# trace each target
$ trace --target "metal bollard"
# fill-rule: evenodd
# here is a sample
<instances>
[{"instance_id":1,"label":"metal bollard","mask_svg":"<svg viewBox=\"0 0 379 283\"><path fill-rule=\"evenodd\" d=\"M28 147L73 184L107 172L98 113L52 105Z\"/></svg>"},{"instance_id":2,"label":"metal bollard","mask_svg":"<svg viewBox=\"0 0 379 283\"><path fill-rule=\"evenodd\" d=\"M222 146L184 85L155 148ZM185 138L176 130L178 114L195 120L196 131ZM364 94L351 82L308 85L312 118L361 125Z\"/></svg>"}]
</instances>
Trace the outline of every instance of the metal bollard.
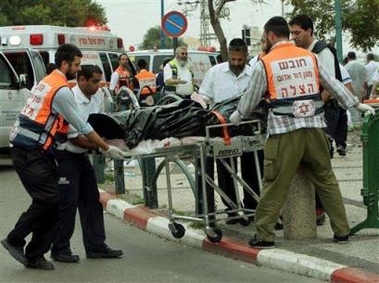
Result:
<instances>
[{"instance_id":1,"label":"metal bollard","mask_svg":"<svg viewBox=\"0 0 379 283\"><path fill-rule=\"evenodd\" d=\"M149 207L150 208L157 208L158 206L157 189L156 183L152 185L152 179L156 172L155 158L141 158L139 159L142 176L143 194L144 194L145 206Z\"/></svg>"},{"instance_id":2,"label":"metal bollard","mask_svg":"<svg viewBox=\"0 0 379 283\"><path fill-rule=\"evenodd\" d=\"M105 169L105 159L104 155L94 152L92 154L92 162L96 177L97 181L97 183L103 184L105 180L104 167Z\"/></svg>"},{"instance_id":3,"label":"metal bollard","mask_svg":"<svg viewBox=\"0 0 379 283\"><path fill-rule=\"evenodd\" d=\"M317 237L315 205L315 192L313 184L309 180L301 167L300 166L291 183L286 202L283 207L282 216L283 214L284 237L288 239L312 239Z\"/></svg>"},{"instance_id":4,"label":"metal bollard","mask_svg":"<svg viewBox=\"0 0 379 283\"><path fill-rule=\"evenodd\" d=\"M125 189L125 184L124 173L123 160L114 160L114 168L115 186L115 190L116 194L125 194L126 190Z\"/></svg>"}]
</instances>

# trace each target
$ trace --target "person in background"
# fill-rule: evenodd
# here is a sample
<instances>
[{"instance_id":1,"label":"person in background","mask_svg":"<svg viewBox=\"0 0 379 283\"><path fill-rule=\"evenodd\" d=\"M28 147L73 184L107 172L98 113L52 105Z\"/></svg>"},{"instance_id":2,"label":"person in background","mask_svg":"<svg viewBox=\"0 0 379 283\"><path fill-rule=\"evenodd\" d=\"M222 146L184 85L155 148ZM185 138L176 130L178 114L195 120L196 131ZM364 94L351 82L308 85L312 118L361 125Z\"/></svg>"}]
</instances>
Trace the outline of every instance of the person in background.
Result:
<instances>
[{"instance_id":1,"label":"person in background","mask_svg":"<svg viewBox=\"0 0 379 283\"><path fill-rule=\"evenodd\" d=\"M163 61L159 71L156 78L156 82L157 92L161 92L164 91L165 84L164 81L164 68L168 62L172 60L171 58L165 58ZM162 92L161 95L163 94Z\"/></svg>"},{"instance_id":2,"label":"person in background","mask_svg":"<svg viewBox=\"0 0 379 283\"><path fill-rule=\"evenodd\" d=\"M100 196L95 173L88 155L88 151L97 150L97 146L90 141L81 133L70 124L68 135L69 140L58 146L56 154L57 163L58 163L60 198L59 206L60 208L58 225L51 250L51 258L60 262L79 262L79 256L71 253L70 240L73 234L75 226L76 211L79 210L80 221L82 227L83 243L88 258L114 258L122 256L122 251L111 249L105 242L104 214L102 205L99 201ZM104 96L99 86L102 76L102 72L99 66L95 65L83 65L77 74L77 84L72 89L74 94L74 98L79 108L79 112L83 120L87 120L90 114L95 113L104 113Z\"/></svg>"},{"instance_id":3,"label":"person in background","mask_svg":"<svg viewBox=\"0 0 379 283\"><path fill-rule=\"evenodd\" d=\"M130 67L130 61L128 55L125 53L123 53L119 55L119 65L117 69L112 73L109 88L113 95L119 94L118 93L119 89L123 86L125 86L131 90L133 91L134 90L133 81L133 73Z\"/></svg>"},{"instance_id":4,"label":"person in background","mask_svg":"<svg viewBox=\"0 0 379 283\"><path fill-rule=\"evenodd\" d=\"M222 102L228 99L240 96L246 90L251 79L252 72L252 68L247 65L247 57L248 51L247 46L243 39L235 38L230 41L228 48L228 62L221 63L214 66L208 70L200 87L199 93L207 104L212 104ZM241 157L241 171L242 177L247 184L252 188L256 195L260 196L260 177L263 173L263 150L257 152L260 167L255 166L254 152L245 152ZM221 190L231 199L233 203L237 204L236 194L234 181L231 175L223 165L220 160L216 161L218 177L218 184ZM255 210L258 202L248 192L244 191L244 198L243 200L244 208L248 209ZM207 160L207 174L213 178L214 166L214 161L212 157ZM223 198L222 200L227 209L227 213L230 218L238 215L234 212L229 212L232 208ZM236 219L227 220L227 224L235 224L240 220ZM236 158L234 158L235 168L237 168ZM212 190L210 187L206 190ZM228 164L230 165L229 159Z\"/></svg>"},{"instance_id":5,"label":"person in background","mask_svg":"<svg viewBox=\"0 0 379 283\"><path fill-rule=\"evenodd\" d=\"M347 55L347 63L345 66L345 68L349 74L352 81L353 94L362 102L365 96L366 74L366 70L363 64L359 63L356 59L356 52L350 51ZM361 118L360 114L354 109L349 109L352 117L352 124L361 124Z\"/></svg>"},{"instance_id":6,"label":"person in background","mask_svg":"<svg viewBox=\"0 0 379 283\"><path fill-rule=\"evenodd\" d=\"M177 95L183 98L190 99L191 94L194 92L193 73L193 69L188 60L188 50L186 46L179 46L175 51L175 58L168 62L164 68L164 74L165 92L173 92Z\"/></svg>"},{"instance_id":7,"label":"person in background","mask_svg":"<svg viewBox=\"0 0 379 283\"><path fill-rule=\"evenodd\" d=\"M72 125L82 133L107 157L118 159L124 158L125 153L116 147L107 144L80 115L80 111L76 103L72 92L67 81L76 78L76 74L80 67L82 52L73 44L61 44L55 54L55 63L57 68L44 78L31 90L31 94L16 121L10 135L11 158L15 169L22 183L32 200L31 205L20 217L14 228L1 243L8 251L11 256L26 267L44 270L54 270L54 266L51 262L46 260L44 256L50 249L59 217L59 204L60 196L58 182L59 175L54 154L57 145L67 140L68 124ZM26 246L26 237L32 233L30 241Z\"/></svg>"},{"instance_id":8,"label":"person in background","mask_svg":"<svg viewBox=\"0 0 379 283\"><path fill-rule=\"evenodd\" d=\"M231 122L238 123L245 117L249 116L260 102L262 95L266 98L270 106L267 129L269 135L264 148L264 172L263 189L255 217L256 234L249 240L249 245L255 248L275 248L275 234L273 230L282 207L285 201L292 179L300 164L303 164L308 176L315 184L316 189L325 208L328 213L334 234L333 240L338 243L348 243L350 230L337 180L333 171L328 151L328 142L322 129L325 125L323 114L323 102L321 98L321 87L326 89L346 107L356 107L358 111L374 113L374 109L367 105L360 103L343 84L327 73L323 65L312 52L295 46L289 39L290 32L287 21L282 17L273 17L264 25L264 35L266 39L269 52L258 62L248 88L242 97L237 108L229 118ZM293 65L297 67L284 69L280 66ZM309 87L303 88L305 79ZM280 80L290 76L291 80ZM307 79L302 75L307 73Z\"/></svg>"},{"instance_id":9,"label":"person in background","mask_svg":"<svg viewBox=\"0 0 379 283\"><path fill-rule=\"evenodd\" d=\"M379 93L378 93L379 75L379 66L375 71L373 75L372 80L373 83L369 97L371 99L376 99Z\"/></svg>"},{"instance_id":10,"label":"person in background","mask_svg":"<svg viewBox=\"0 0 379 283\"><path fill-rule=\"evenodd\" d=\"M366 60L367 64L365 65L366 73L366 94L364 98L364 99L368 99L370 96L372 92L374 81L374 75L375 71L379 68L379 62L375 61L375 57L373 53L368 53L366 56Z\"/></svg>"},{"instance_id":11,"label":"person in background","mask_svg":"<svg viewBox=\"0 0 379 283\"><path fill-rule=\"evenodd\" d=\"M156 92L156 78L155 74L149 71L148 72L148 67L147 62L143 59L139 59L137 63L137 68L138 66L139 71L135 77L136 81L136 89L139 89L140 95L139 101L146 105L150 106L154 105L154 96Z\"/></svg>"}]
</instances>

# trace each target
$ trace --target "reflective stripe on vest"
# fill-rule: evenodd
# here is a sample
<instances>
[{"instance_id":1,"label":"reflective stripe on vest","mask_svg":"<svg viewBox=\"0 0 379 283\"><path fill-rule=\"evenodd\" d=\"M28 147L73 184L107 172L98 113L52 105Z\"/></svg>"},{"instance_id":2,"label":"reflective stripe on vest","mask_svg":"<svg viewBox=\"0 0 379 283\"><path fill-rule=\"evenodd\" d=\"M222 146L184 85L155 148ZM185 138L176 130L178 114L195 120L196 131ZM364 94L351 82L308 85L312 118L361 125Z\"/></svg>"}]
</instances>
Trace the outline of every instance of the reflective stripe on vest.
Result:
<instances>
[{"instance_id":1,"label":"reflective stripe on vest","mask_svg":"<svg viewBox=\"0 0 379 283\"><path fill-rule=\"evenodd\" d=\"M314 54L304 49L296 47L291 42L284 42L277 45L265 56L261 58L266 71L268 88L268 100L273 109L274 113L285 115L289 115L293 114L294 105L297 106L297 101L313 101L310 106L315 107L314 114L318 114L323 104L320 97L320 90L319 73L317 67L317 62Z\"/></svg>"}]
</instances>

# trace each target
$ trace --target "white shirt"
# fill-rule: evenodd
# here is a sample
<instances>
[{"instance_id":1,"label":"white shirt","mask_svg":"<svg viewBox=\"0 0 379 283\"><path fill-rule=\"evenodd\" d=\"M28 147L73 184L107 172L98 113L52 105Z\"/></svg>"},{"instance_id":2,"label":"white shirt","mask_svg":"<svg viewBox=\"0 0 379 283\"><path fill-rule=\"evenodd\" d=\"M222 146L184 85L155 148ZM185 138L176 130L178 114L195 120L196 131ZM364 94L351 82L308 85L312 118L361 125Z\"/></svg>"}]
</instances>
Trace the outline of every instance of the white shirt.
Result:
<instances>
[{"instance_id":1,"label":"white shirt","mask_svg":"<svg viewBox=\"0 0 379 283\"><path fill-rule=\"evenodd\" d=\"M374 83L378 83L379 81L379 68L377 68L374 73L372 77L373 84Z\"/></svg>"},{"instance_id":2,"label":"white shirt","mask_svg":"<svg viewBox=\"0 0 379 283\"><path fill-rule=\"evenodd\" d=\"M375 71L375 70L379 68L379 62L373 61L371 61L365 65L366 71L366 78L367 84L368 86L372 86L374 82L374 78L373 78Z\"/></svg>"},{"instance_id":3,"label":"white shirt","mask_svg":"<svg viewBox=\"0 0 379 283\"><path fill-rule=\"evenodd\" d=\"M316 54L315 52L315 54L318 58L319 61L322 62L322 63L329 75L335 77L335 59L333 54L330 50L329 48L324 48L322 51ZM317 42L315 39L307 49L308 51L312 51L312 50L314 46Z\"/></svg>"},{"instance_id":4,"label":"white shirt","mask_svg":"<svg viewBox=\"0 0 379 283\"><path fill-rule=\"evenodd\" d=\"M186 81L186 83L176 85L176 94L183 96L191 95L193 92L193 80L191 71L190 71L188 63L184 66L181 66L180 63L175 59L173 59L177 61L176 63L177 69L177 78L173 79L180 79ZM173 78L172 68L171 67L169 63L167 63L164 68L164 80L165 82L169 79Z\"/></svg>"},{"instance_id":5,"label":"white shirt","mask_svg":"<svg viewBox=\"0 0 379 283\"><path fill-rule=\"evenodd\" d=\"M204 78L199 90L199 94L203 95L205 99L209 100L211 105L237 96L242 95L247 88L252 76L253 70L250 66L246 65L243 71L239 74L238 78L230 69L229 66L229 62L225 62L216 65L209 69Z\"/></svg>"},{"instance_id":6,"label":"white shirt","mask_svg":"<svg viewBox=\"0 0 379 283\"><path fill-rule=\"evenodd\" d=\"M77 85L72 88L74 94L74 98L78 106L79 110L79 114L86 122L90 114L95 113L104 113L104 95L103 91L99 88L96 94L92 95L90 100L85 96L81 90L78 85ZM58 146L58 150L66 150L75 153L83 153L89 150L75 145L72 142L68 141ZM68 138L75 138L81 134L79 131L70 124L68 132Z\"/></svg>"}]
</instances>

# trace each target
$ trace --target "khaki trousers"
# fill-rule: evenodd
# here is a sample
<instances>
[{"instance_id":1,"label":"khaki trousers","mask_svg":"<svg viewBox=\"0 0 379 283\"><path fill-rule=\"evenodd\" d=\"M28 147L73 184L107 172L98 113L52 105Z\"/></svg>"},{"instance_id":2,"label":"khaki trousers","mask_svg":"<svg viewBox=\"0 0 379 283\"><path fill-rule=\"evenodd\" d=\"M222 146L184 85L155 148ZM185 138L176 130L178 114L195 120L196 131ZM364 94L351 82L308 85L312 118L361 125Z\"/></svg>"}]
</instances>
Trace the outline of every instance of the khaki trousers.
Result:
<instances>
[{"instance_id":1,"label":"khaki trousers","mask_svg":"<svg viewBox=\"0 0 379 283\"><path fill-rule=\"evenodd\" d=\"M258 238L265 241L274 241L275 236L274 231L274 227L282 207L286 199L291 181L300 164L304 167L306 173L310 180L314 183L324 208L330 219L332 229L337 236L349 235L349 229L346 213L338 183L332 168L328 150L328 142L323 130L319 128L304 128L283 134L270 136L266 143L264 151L265 158L264 163L264 173L263 188L260 201L258 205L255 217L255 224Z\"/></svg>"}]
</instances>

